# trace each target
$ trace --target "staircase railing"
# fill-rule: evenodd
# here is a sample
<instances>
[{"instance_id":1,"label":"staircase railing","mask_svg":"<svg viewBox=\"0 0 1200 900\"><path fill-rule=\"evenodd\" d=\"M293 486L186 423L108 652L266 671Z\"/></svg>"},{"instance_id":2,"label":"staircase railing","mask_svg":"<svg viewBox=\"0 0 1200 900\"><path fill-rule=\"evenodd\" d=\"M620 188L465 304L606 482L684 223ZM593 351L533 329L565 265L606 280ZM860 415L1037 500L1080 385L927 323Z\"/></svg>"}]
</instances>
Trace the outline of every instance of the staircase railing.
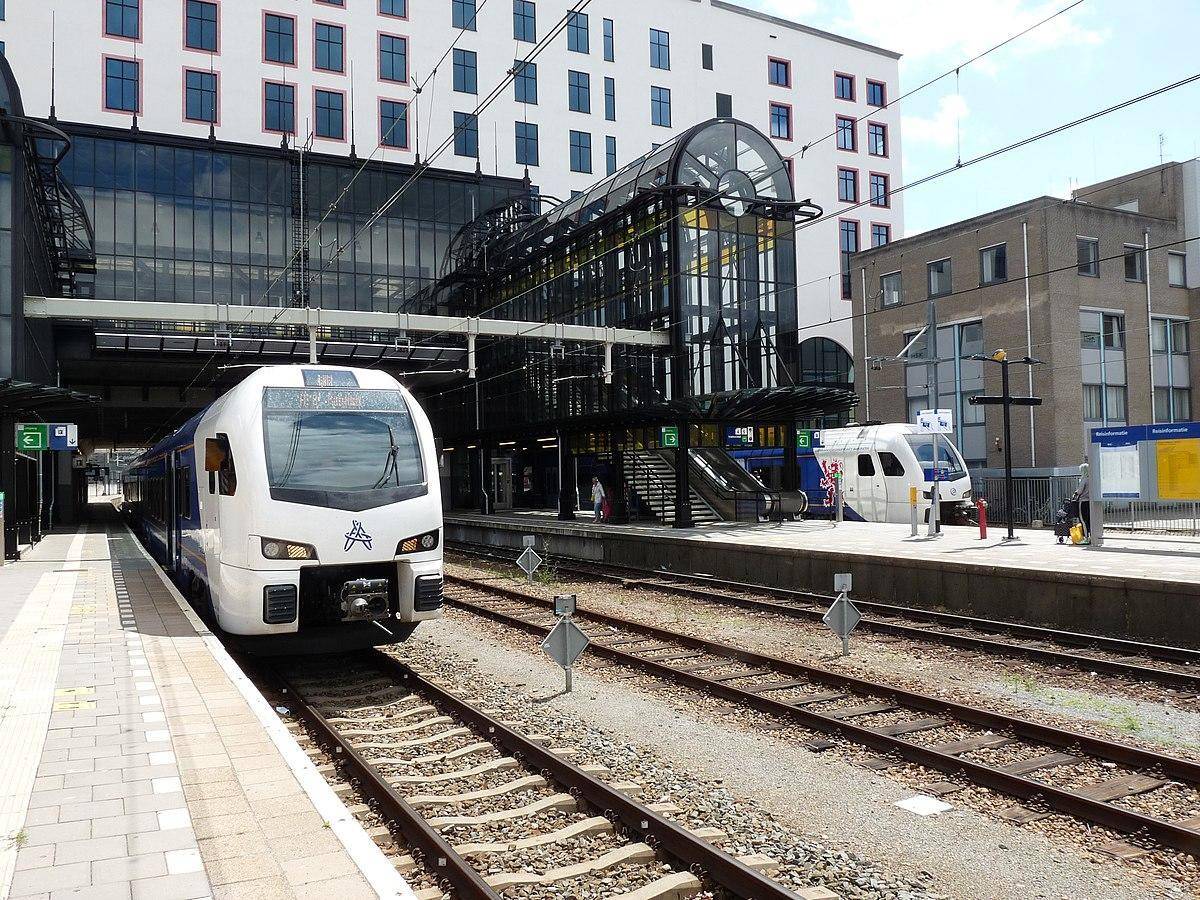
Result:
<instances>
[{"instance_id":1,"label":"staircase railing","mask_svg":"<svg viewBox=\"0 0 1200 900\"><path fill-rule=\"evenodd\" d=\"M643 500L659 519L665 521L668 509L673 517L674 492L674 484L667 486L659 475L644 458L635 455L631 457L632 463L631 467L635 476L631 485L638 496L640 510ZM649 491L637 483L636 477L641 477L653 483L653 490Z\"/></svg>"}]
</instances>

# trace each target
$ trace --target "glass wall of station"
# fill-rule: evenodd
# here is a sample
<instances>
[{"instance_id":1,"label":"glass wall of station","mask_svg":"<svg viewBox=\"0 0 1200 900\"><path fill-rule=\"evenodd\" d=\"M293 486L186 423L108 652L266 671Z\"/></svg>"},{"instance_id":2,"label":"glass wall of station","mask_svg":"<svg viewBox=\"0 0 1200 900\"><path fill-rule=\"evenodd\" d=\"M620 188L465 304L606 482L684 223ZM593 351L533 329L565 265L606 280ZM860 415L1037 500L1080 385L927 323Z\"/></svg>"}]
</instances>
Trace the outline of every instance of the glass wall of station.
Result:
<instances>
[{"instance_id":1,"label":"glass wall of station","mask_svg":"<svg viewBox=\"0 0 1200 900\"><path fill-rule=\"evenodd\" d=\"M267 305L288 303L293 289L284 273L293 251L292 216L299 207L300 167L297 151L212 143L110 130L67 127L75 143L63 166L64 175L82 197L95 228L97 260L96 298ZM304 154L304 203L310 229L336 204L309 242L310 302L325 308L393 312L440 275L450 239L463 223L523 186L517 181L425 172L368 231L361 231L367 221L413 174L410 166L372 164L345 190L362 161Z\"/></svg>"}]
</instances>

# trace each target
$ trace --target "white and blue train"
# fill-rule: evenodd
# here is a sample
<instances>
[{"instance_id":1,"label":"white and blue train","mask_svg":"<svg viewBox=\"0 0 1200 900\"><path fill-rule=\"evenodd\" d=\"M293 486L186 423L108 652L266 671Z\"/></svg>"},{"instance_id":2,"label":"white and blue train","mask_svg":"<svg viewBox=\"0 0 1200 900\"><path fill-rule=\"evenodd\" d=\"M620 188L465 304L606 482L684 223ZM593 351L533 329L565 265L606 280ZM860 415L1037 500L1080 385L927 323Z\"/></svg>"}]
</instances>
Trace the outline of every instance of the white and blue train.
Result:
<instances>
[{"instance_id":1,"label":"white and blue train","mask_svg":"<svg viewBox=\"0 0 1200 900\"><path fill-rule=\"evenodd\" d=\"M419 622L440 616L443 590L442 513L435 443L427 416L408 391L386 372L315 365L262 367L130 464L123 478L124 508L144 543L198 610L247 649L264 652L303 652L347 649L405 641Z\"/></svg>"}]
</instances>

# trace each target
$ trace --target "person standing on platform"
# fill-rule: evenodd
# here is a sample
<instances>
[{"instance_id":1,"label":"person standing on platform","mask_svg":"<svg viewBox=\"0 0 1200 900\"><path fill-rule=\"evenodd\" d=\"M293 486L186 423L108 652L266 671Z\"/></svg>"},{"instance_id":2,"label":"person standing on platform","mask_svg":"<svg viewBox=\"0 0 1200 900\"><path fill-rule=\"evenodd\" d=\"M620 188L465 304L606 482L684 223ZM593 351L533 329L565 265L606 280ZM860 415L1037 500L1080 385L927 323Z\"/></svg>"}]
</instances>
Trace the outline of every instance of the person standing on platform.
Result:
<instances>
[{"instance_id":1,"label":"person standing on platform","mask_svg":"<svg viewBox=\"0 0 1200 900\"><path fill-rule=\"evenodd\" d=\"M603 486L597 477L593 477L592 482L591 496L593 504L595 521L600 522L602 518L603 504L606 496Z\"/></svg>"},{"instance_id":2,"label":"person standing on platform","mask_svg":"<svg viewBox=\"0 0 1200 900\"><path fill-rule=\"evenodd\" d=\"M1086 455L1079 468L1080 472L1080 479L1076 494L1078 505L1078 515L1084 527L1084 534L1085 542L1090 541L1090 467Z\"/></svg>"}]
</instances>

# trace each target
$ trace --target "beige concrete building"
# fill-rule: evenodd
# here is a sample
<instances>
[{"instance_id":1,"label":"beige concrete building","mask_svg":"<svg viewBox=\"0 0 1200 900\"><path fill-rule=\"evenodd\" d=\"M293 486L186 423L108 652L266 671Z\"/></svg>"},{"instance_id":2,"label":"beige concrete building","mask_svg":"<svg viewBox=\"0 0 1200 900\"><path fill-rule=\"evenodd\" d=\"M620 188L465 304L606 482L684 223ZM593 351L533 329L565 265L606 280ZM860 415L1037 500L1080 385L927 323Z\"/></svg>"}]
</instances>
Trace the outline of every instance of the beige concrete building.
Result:
<instances>
[{"instance_id":1,"label":"beige concrete building","mask_svg":"<svg viewBox=\"0 0 1200 900\"><path fill-rule=\"evenodd\" d=\"M1200 378L1190 324L1200 299L1200 265L1188 265L1197 255L1200 215L1196 200L1197 162L1170 163L1075 191L1070 200L1045 196L856 254L853 259L853 295L859 416L861 420L913 421L916 411L927 407L930 378L926 334L918 338L902 359L897 357L926 324L930 302L936 309L938 406L954 410L957 442L969 464L983 469L1003 466L1001 409L968 404L972 394L1000 394L1000 366L962 358L1005 348L1011 358L1030 355L1044 364L1012 367L1012 394L1041 396L1044 406L1013 411L1013 465L1038 469L1076 467L1084 454L1084 430L1095 426L1193 420L1193 383Z\"/></svg>"}]
</instances>

